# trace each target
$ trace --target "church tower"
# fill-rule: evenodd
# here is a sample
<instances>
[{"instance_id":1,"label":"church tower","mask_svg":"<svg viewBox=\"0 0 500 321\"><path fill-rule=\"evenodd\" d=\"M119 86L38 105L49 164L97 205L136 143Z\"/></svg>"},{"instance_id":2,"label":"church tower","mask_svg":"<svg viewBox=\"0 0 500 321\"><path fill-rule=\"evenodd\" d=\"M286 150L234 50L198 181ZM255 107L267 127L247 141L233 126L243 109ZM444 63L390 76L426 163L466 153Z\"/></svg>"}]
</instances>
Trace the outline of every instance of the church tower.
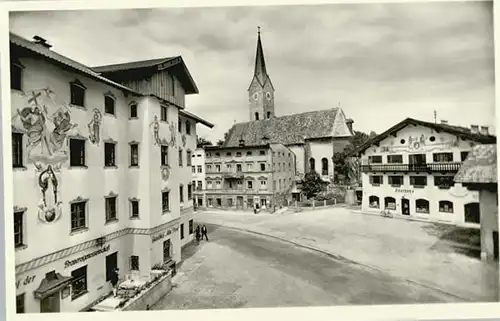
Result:
<instances>
[{"instance_id":1,"label":"church tower","mask_svg":"<svg viewBox=\"0 0 500 321\"><path fill-rule=\"evenodd\" d=\"M260 33L260 27L258 27L258 35L256 56L254 74L250 85L248 89L249 99L249 111L250 121L260 120L275 117L274 96L274 89L266 69L266 67Z\"/></svg>"}]
</instances>

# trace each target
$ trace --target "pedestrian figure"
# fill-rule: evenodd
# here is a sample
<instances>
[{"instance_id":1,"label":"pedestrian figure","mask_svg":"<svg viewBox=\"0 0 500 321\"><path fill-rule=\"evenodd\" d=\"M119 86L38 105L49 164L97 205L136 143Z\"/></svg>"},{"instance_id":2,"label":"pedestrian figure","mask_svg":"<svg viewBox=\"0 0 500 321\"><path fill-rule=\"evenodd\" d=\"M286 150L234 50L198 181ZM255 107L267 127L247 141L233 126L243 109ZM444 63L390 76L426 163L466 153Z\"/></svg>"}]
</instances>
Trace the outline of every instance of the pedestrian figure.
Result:
<instances>
[{"instance_id":1,"label":"pedestrian figure","mask_svg":"<svg viewBox=\"0 0 500 321\"><path fill-rule=\"evenodd\" d=\"M201 229L201 233L202 235L201 237L202 241L204 236L208 242L207 229L207 228L204 224Z\"/></svg>"},{"instance_id":2,"label":"pedestrian figure","mask_svg":"<svg viewBox=\"0 0 500 321\"><path fill-rule=\"evenodd\" d=\"M195 232L197 241L199 244L201 236L200 230L200 228L199 224L196 228L196 232Z\"/></svg>"},{"instance_id":3,"label":"pedestrian figure","mask_svg":"<svg viewBox=\"0 0 500 321\"><path fill-rule=\"evenodd\" d=\"M113 274L110 281L112 285L113 289L113 296L116 296L117 292L117 286L119 279L119 269L117 268L112 272Z\"/></svg>"}]
</instances>

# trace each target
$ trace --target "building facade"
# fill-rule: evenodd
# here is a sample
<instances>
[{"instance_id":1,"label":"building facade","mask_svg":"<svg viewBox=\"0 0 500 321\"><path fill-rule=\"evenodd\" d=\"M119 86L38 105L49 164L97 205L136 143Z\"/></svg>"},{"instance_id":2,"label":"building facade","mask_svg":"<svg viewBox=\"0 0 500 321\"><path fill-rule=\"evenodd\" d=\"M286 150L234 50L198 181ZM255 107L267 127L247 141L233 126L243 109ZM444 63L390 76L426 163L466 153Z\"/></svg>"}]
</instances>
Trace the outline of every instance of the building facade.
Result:
<instances>
[{"instance_id":1,"label":"building facade","mask_svg":"<svg viewBox=\"0 0 500 321\"><path fill-rule=\"evenodd\" d=\"M295 169L295 156L291 150L281 144L271 144L246 146L242 140L239 147L221 147L215 146L205 147L205 178L206 182L205 195L207 208L219 208L243 210L251 210L255 208L263 210L272 211L287 204L291 196L291 190L294 185Z\"/></svg>"},{"instance_id":2,"label":"building facade","mask_svg":"<svg viewBox=\"0 0 500 321\"><path fill-rule=\"evenodd\" d=\"M11 33L10 38L11 78L12 144L14 207L13 211L15 247L17 312L76 312L84 309L111 290L109 281L115 268L119 268L121 277L131 274L148 274L154 264L174 265L181 260L182 225L192 225L187 197L183 199L180 187L191 183L191 169L183 163L190 148L194 151L196 142L196 123L211 124L185 111L184 95L197 93L197 89L180 57L116 66L122 74L116 78L112 68L91 68L58 54L42 38L32 42ZM126 83L131 71L134 76L142 75L141 87ZM189 134L184 128L189 121Z\"/></svg>"},{"instance_id":3,"label":"building facade","mask_svg":"<svg viewBox=\"0 0 500 321\"><path fill-rule=\"evenodd\" d=\"M292 150L295 155L296 162L295 167L299 177L312 169L320 174L323 179L328 181L334 178L333 154L344 150L353 134L353 120L347 118L340 107L302 113L280 116L276 116L274 100L275 91L266 67L260 32L258 36L254 73L248 91L249 106L249 122L235 123L229 131L225 143L225 147L239 147L239 140L244 140L247 145L262 145L268 143L282 144Z\"/></svg>"},{"instance_id":4,"label":"building facade","mask_svg":"<svg viewBox=\"0 0 500 321\"><path fill-rule=\"evenodd\" d=\"M206 184L205 175L205 150L202 148L197 148L194 152L192 158L192 170L193 180L192 184L194 187L194 201L193 201L195 208L203 208L206 206L205 191Z\"/></svg>"},{"instance_id":5,"label":"building facade","mask_svg":"<svg viewBox=\"0 0 500 321\"><path fill-rule=\"evenodd\" d=\"M430 123L408 118L367 142L356 151L361 158L362 184L362 210L366 212L379 213L387 211L397 216L410 217L473 227L479 227L480 207L479 192L469 190L460 183L455 183L454 178L471 149L478 144L495 142L497 138L487 133L487 128L483 127L481 132L474 126L470 129L444 124Z\"/></svg>"}]
</instances>

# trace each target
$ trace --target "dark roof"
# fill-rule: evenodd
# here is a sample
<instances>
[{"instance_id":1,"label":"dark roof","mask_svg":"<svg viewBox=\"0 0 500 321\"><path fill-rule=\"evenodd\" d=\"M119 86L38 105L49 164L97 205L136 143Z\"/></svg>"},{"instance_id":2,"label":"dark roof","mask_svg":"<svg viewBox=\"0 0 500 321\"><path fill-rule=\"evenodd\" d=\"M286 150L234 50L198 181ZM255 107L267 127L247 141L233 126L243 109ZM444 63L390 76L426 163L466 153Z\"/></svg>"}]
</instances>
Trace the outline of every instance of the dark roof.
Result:
<instances>
[{"instance_id":1,"label":"dark roof","mask_svg":"<svg viewBox=\"0 0 500 321\"><path fill-rule=\"evenodd\" d=\"M180 115L194 119L195 121L204 125L210 128L213 128L214 126L215 125L195 115L184 110L179 110Z\"/></svg>"},{"instance_id":2,"label":"dark roof","mask_svg":"<svg viewBox=\"0 0 500 321\"><path fill-rule=\"evenodd\" d=\"M234 146L213 146L215 145L209 146L204 146L203 149L206 150L210 151L221 150L235 149L262 148L269 148L270 146L270 144L257 144L255 145Z\"/></svg>"},{"instance_id":3,"label":"dark roof","mask_svg":"<svg viewBox=\"0 0 500 321\"><path fill-rule=\"evenodd\" d=\"M56 63L64 65L64 66L89 77L119 89L134 93L139 95L140 94L127 87L101 76L90 68L80 63L62 55L40 44L35 43L13 33L10 33L10 41L11 49L18 47L37 55L40 55Z\"/></svg>"},{"instance_id":4,"label":"dark roof","mask_svg":"<svg viewBox=\"0 0 500 321\"><path fill-rule=\"evenodd\" d=\"M168 57L131 62L116 64L92 67L94 71L112 79L121 74L132 71L144 70L159 71L157 70L169 69L176 75L184 88L186 94L195 94L199 93L198 89L190 73L181 56L176 56L174 57Z\"/></svg>"},{"instance_id":5,"label":"dark roof","mask_svg":"<svg viewBox=\"0 0 500 321\"><path fill-rule=\"evenodd\" d=\"M225 143L225 146L238 146L240 139L244 140L246 145L258 145L262 143L264 137L268 139L270 143L279 143L285 145L303 144L308 139L313 139L329 137L346 137L351 135L351 133L335 133L335 120L339 110L338 108L329 109L302 113L249 122L235 124L229 131L228 138Z\"/></svg>"},{"instance_id":6,"label":"dark roof","mask_svg":"<svg viewBox=\"0 0 500 321\"><path fill-rule=\"evenodd\" d=\"M478 133L474 133L468 128L446 124L439 124L418 120L411 118L406 118L406 119L388 129L384 132L374 137L350 153L352 155L358 154L364 151L373 145L378 143L392 134L395 133L409 125L424 126L439 131L447 132L448 133L483 144L496 143L496 137L492 135L485 135Z\"/></svg>"},{"instance_id":7,"label":"dark roof","mask_svg":"<svg viewBox=\"0 0 500 321\"><path fill-rule=\"evenodd\" d=\"M459 183L484 184L493 183L497 183L497 148L496 144L486 144L484 145L476 145L472 150L456 175L454 180Z\"/></svg>"}]
</instances>

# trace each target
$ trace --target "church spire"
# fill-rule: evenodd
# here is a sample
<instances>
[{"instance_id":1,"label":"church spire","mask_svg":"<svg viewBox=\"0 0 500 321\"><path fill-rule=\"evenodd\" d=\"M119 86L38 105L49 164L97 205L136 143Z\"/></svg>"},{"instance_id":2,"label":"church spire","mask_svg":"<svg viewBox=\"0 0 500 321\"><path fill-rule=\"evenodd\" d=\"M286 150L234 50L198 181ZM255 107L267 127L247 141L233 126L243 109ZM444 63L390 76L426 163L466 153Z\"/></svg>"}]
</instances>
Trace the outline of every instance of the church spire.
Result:
<instances>
[{"instance_id":1,"label":"church spire","mask_svg":"<svg viewBox=\"0 0 500 321\"><path fill-rule=\"evenodd\" d=\"M256 54L255 67L254 74L260 82L262 86L263 85L268 77L266 69L266 65L265 62L263 49L261 40L260 29L260 25L258 28L258 34L257 49Z\"/></svg>"}]
</instances>

